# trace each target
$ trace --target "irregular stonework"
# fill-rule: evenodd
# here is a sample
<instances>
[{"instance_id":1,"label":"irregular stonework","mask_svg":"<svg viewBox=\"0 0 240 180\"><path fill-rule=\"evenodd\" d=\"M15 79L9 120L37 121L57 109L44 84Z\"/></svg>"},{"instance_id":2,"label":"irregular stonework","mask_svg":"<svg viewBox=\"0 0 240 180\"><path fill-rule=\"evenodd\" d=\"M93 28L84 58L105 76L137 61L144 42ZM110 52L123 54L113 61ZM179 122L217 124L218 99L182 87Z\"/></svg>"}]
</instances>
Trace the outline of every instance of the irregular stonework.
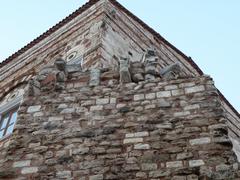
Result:
<instances>
[{"instance_id":1,"label":"irregular stonework","mask_svg":"<svg viewBox=\"0 0 240 180\"><path fill-rule=\"evenodd\" d=\"M92 0L18 52L5 62L0 64L0 114L5 113L22 102L19 110L17 123L13 134L0 140L0 179L62 179L97 180L106 179L127 180L158 179L163 180L240 179L240 175L236 154L240 160L239 121L239 115L215 87L211 78L204 75L194 62L125 9L114 0Z\"/></svg>"},{"instance_id":2,"label":"irregular stonework","mask_svg":"<svg viewBox=\"0 0 240 180\"><path fill-rule=\"evenodd\" d=\"M193 179L236 179L238 175L238 166L237 159L232 149L232 144L228 137L225 115L222 109L217 91L212 82L211 78L205 76L167 81L156 79L152 81L142 81L138 83L127 83L122 85L109 83L112 79L101 78L99 86L89 86L91 71L83 72L79 71L68 75L62 90L50 90L42 89L37 96L26 96L19 111L18 121L13 134L6 143L2 143L0 154L0 179L93 179L182 179L186 180ZM114 73L113 70L105 73Z\"/></svg>"}]
</instances>

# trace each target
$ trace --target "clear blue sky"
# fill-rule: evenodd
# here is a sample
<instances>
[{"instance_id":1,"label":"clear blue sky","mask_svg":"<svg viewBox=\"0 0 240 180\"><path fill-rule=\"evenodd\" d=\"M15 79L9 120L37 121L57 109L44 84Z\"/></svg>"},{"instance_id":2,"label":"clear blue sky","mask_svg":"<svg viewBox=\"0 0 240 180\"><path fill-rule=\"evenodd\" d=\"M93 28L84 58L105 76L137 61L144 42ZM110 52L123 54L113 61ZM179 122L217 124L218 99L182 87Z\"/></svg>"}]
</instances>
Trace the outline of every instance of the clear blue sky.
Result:
<instances>
[{"instance_id":1,"label":"clear blue sky","mask_svg":"<svg viewBox=\"0 0 240 180\"><path fill-rule=\"evenodd\" d=\"M206 74L210 74L214 79L217 86L238 111L240 111L240 85L239 81L240 75L237 74L240 69L240 60L239 56L240 48L240 0L203 0L199 1L187 0L135 0L120 0L118 1L153 28L179 49L192 58ZM12 54L62 19L82 5L87 0L43 0L39 1L27 0L7 0L1 2L0 11L0 61Z\"/></svg>"}]
</instances>

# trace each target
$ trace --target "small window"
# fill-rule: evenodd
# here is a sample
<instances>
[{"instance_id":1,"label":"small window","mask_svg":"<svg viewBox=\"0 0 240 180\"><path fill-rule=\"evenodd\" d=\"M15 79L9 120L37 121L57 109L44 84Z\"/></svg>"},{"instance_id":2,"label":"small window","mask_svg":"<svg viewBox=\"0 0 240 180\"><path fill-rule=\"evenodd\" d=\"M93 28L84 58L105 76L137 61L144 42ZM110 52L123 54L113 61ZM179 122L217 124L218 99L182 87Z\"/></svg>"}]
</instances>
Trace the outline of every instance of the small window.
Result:
<instances>
[{"instance_id":1,"label":"small window","mask_svg":"<svg viewBox=\"0 0 240 180\"><path fill-rule=\"evenodd\" d=\"M18 108L15 108L11 110L5 113L4 112L0 118L0 139L4 138L6 136L10 135L13 131L17 118L17 114Z\"/></svg>"}]
</instances>

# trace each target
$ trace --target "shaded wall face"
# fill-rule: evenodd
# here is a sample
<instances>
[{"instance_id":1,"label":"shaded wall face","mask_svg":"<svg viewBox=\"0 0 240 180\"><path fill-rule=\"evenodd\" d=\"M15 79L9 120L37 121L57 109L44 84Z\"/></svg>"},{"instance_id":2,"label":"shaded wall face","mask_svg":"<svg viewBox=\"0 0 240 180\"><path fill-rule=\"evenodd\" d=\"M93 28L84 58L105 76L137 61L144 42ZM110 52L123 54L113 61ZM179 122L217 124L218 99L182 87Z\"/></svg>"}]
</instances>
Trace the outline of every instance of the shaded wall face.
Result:
<instances>
[{"instance_id":1,"label":"shaded wall face","mask_svg":"<svg viewBox=\"0 0 240 180\"><path fill-rule=\"evenodd\" d=\"M123 57L128 57L134 62L143 60L146 53L148 49L154 49L158 58L158 61L162 69L163 68L176 62L180 63L182 68L185 75L199 76L199 74L186 59L170 47L165 43L157 38L145 28L141 24L121 10L112 4L108 3L105 10L106 14L105 23L106 25L102 39L102 44L101 51L104 60L102 64L115 67L114 66L117 62L116 58Z\"/></svg>"},{"instance_id":2,"label":"shaded wall face","mask_svg":"<svg viewBox=\"0 0 240 180\"><path fill-rule=\"evenodd\" d=\"M65 88L60 91L42 91L37 97L26 97L19 111L19 118L13 135L5 146L0 151L1 164L0 178L18 178L75 179L147 179L162 178L169 179L173 177L178 178L190 178L207 177L215 179L221 178L234 177L237 170L237 160L232 150L232 145L227 135L227 128L218 95L212 81L207 77L192 78L167 81L156 80L151 82L130 83L123 85L113 85L105 79L101 80L102 85L94 87L89 87L87 81L89 73L76 74L65 82Z\"/></svg>"}]
</instances>

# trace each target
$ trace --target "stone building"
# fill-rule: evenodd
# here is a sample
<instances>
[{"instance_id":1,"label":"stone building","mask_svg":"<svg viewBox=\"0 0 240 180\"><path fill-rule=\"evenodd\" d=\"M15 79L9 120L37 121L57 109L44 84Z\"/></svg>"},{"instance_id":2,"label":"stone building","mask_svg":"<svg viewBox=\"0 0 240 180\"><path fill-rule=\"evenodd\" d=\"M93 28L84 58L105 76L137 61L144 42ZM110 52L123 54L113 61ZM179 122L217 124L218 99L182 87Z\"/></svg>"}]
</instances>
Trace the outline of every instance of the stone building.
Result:
<instances>
[{"instance_id":1,"label":"stone building","mask_svg":"<svg viewBox=\"0 0 240 180\"><path fill-rule=\"evenodd\" d=\"M239 179L238 167L240 115L215 86L213 80L202 72L200 68L188 57L130 12L114 0L91 0L66 18L8 58L0 64L0 179L67 179L90 180L113 179L126 180L139 179L163 179L186 180L209 179Z\"/></svg>"}]
</instances>

